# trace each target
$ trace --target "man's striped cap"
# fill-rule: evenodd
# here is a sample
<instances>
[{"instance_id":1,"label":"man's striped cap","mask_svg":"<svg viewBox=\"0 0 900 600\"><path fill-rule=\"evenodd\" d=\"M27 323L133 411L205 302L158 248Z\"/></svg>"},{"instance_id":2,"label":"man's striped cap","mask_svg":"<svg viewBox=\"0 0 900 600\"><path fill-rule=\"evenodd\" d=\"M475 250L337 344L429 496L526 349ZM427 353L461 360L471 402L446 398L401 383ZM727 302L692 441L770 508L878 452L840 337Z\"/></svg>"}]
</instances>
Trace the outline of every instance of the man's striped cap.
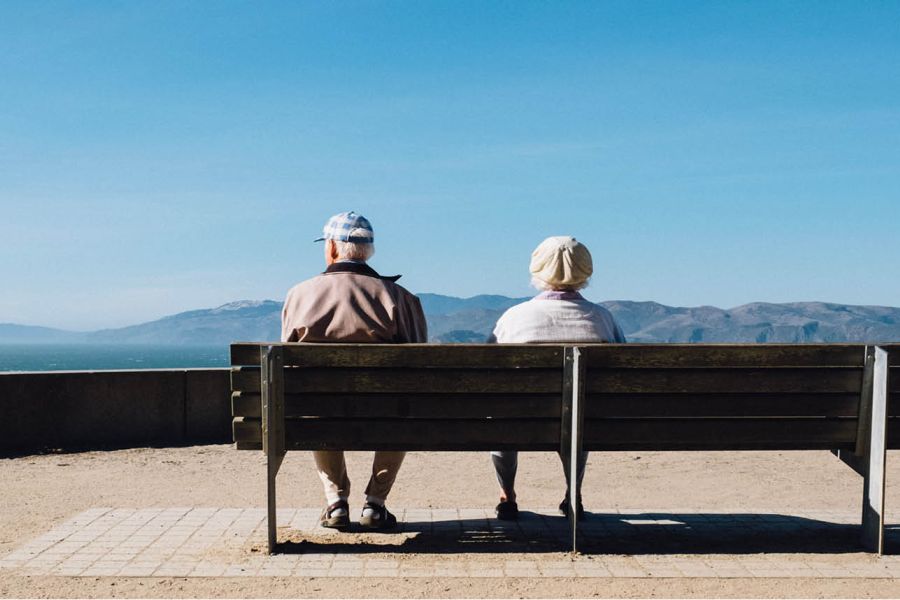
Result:
<instances>
[{"instance_id":1,"label":"man's striped cap","mask_svg":"<svg viewBox=\"0 0 900 600\"><path fill-rule=\"evenodd\" d=\"M347 242L362 243L374 243L374 232L369 220L353 211L340 213L331 217L323 228L323 237L317 238L316 242L328 239Z\"/></svg>"}]
</instances>

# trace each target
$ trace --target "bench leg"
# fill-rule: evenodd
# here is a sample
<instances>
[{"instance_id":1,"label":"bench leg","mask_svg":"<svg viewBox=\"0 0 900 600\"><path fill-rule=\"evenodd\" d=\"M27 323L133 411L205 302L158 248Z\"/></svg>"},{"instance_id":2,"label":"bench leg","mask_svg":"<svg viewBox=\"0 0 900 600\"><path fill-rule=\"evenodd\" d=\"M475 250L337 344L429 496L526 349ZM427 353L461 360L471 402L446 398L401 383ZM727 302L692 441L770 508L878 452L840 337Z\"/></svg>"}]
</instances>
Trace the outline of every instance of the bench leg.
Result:
<instances>
[{"instance_id":1,"label":"bench leg","mask_svg":"<svg viewBox=\"0 0 900 600\"><path fill-rule=\"evenodd\" d=\"M284 454L278 455L270 455L267 458L267 518L268 540L268 554L274 554L277 544L277 520L276 497L276 477L284 457Z\"/></svg>"},{"instance_id":2,"label":"bench leg","mask_svg":"<svg viewBox=\"0 0 900 600\"><path fill-rule=\"evenodd\" d=\"M834 454L863 478L863 498L861 516L861 544L865 549L879 554L883 554L884 536L884 513L886 446L888 357L883 348L868 346L866 350L865 363L858 415L857 445L854 450L833 450Z\"/></svg>"},{"instance_id":3,"label":"bench leg","mask_svg":"<svg viewBox=\"0 0 900 600\"><path fill-rule=\"evenodd\" d=\"M562 410L561 446L560 453L562 458L568 484L568 514L570 538L573 552L578 552L577 510L578 484L578 464L583 445L582 440L585 369L585 362L581 357L581 350L577 347L570 347L565 350L564 361L564 378Z\"/></svg>"},{"instance_id":4,"label":"bench leg","mask_svg":"<svg viewBox=\"0 0 900 600\"><path fill-rule=\"evenodd\" d=\"M881 348L876 347L874 353L874 361L871 398L871 420L864 482L862 520L862 542L865 548L880 555L884 552L885 469L886 461L888 353Z\"/></svg>"},{"instance_id":5,"label":"bench leg","mask_svg":"<svg viewBox=\"0 0 900 600\"><path fill-rule=\"evenodd\" d=\"M277 543L276 477L285 455L283 360L282 348L278 346L261 347L260 361L261 365L261 388L263 449L267 459L267 507L268 553L275 553Z\"/></svg>"}]
</instances>

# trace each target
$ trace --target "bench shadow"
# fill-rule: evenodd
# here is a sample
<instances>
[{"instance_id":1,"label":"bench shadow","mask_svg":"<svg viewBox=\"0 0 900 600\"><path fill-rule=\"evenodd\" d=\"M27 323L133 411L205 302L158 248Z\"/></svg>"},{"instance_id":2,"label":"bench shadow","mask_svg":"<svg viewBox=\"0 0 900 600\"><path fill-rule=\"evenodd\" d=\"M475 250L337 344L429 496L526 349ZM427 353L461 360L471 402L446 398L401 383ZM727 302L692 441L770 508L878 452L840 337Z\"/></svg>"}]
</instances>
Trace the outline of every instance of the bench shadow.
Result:
<instances>
[{"instance_id":1,"label":"bench shadow","mask_svg":"<svg viewBox=\"0 0 900 600\"><path fill-rule=\"evenodd\" d=\"M859 524L838 523L782 514L663 513L617 514L588 513L588 518L579 525L580 551L584 554L629 554L633 555L798 553L833 554L862 552ZM345 554L376 554L548 553L567 552L570 548L567 522L565 518L522 511L517 523L489 519L403 522L393 533L371 533L354 529L344 534L291 531L277 551L288 554L328 553ZM900 554L900 524L887 527L885 554Z\"/></svg>"}]
</instances>

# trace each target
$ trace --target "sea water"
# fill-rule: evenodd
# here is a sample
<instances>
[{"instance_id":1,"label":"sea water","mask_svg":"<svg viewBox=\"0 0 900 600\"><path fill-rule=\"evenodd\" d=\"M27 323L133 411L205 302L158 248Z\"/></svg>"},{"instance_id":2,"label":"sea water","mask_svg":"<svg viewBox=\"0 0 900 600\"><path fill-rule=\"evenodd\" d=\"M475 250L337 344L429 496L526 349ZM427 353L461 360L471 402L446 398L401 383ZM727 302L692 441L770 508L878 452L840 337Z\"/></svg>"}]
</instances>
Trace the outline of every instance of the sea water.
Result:
<instances>
[{"instance_id":1,"label":"sea water","mask_svg":"<svg viewBox=\"0 0 900 600\"><path fill-rule=\"evenodd\" d=\"M229 350L228 345L200 346L120 344L0 344L0 371L40 371L164 369L229 367Z\"/></svg>"}]
</instances>

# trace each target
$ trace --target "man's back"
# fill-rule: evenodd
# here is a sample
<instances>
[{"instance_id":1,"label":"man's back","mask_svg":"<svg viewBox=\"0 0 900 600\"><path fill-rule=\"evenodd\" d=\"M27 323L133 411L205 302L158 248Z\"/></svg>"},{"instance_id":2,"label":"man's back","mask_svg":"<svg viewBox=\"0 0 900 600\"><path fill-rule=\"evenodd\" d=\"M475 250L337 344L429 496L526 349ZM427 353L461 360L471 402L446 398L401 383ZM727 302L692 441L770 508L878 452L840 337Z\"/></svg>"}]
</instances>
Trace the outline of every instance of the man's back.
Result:
<instances>
[{"instance_id":1,"label":"man's back","mask_svg":"<svg viewBox=\"0 0 900 600\"><path fill-rule=\"evenodd\" d=\"M340 262L329 266L326 272L296 285L289 291L284 305L282 319L282 341L370 343L414 343L427 341L427 328L423 312L418 298L394 282L394 278L382 277L364 263Z\"/></svg>"}]
</instances>

